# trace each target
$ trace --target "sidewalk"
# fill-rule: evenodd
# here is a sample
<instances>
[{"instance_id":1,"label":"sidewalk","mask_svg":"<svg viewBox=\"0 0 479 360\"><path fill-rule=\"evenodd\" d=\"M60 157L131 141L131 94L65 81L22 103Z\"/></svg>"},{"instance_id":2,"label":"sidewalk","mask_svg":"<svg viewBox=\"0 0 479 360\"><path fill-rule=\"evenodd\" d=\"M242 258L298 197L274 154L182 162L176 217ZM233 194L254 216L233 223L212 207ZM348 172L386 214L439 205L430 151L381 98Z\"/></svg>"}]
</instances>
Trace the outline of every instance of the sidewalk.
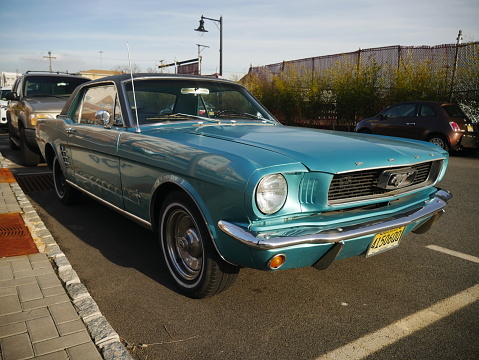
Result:
<instances>
[{"instance_id":1,"label":"sidewalk","mask_svg":"<svg viewBox=\"0 0 479 360\"><path fill-rule=\"evenodd\" d=\"M119 337L103 315L63 253L14 178L9 168L8 161L0 154L0 255L0 313L0 360L40 359L45 360L98 360L133 360L120 341Z\"/></svg>"}]
</instances>

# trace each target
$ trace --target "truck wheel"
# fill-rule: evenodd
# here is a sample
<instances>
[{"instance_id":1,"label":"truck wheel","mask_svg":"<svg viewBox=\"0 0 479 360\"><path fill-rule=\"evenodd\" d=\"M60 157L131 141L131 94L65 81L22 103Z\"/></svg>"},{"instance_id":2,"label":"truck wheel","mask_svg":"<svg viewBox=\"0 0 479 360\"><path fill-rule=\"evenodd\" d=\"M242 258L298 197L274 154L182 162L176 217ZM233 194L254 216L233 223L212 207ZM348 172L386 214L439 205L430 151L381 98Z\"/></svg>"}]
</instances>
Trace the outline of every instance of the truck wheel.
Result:
<instances>
[{"instance_id":1,"label":"truck wheel","mask_svg":"<svg viewBox=\"0 0 479 360\"><path fill-rule=\"evenodd\" d=\"M26 137L24 129L21 129L20 132L20 147L23 157L25 167L26 166L31 167L36 166L39 164L40 160L40 155L32 151L28 148Z\"/></svg>"},{"instance_id":2,"label":"truck wheel","mask_svg":"<svg viewBox=\"0 0 479 360\"><path fill-rule=\"evenodd\" d=\"M57 196L63 204L68 205L72 205L78 202L81 198L81 192L70 185L66 181L66 179L56 156L55 156L53 164L53 175L54 185Z\"/></svg>"},{"instance_id":3,"label":"truck wheel","mask_svg":"<svg viewBox=\"0 0 479 360\"><path fill-rule=\"evenodd\" d=\"M167 197L161 209L159 233L164 256L169 272L180 291L191 298L203 298L212 296L225 290L233 284L239 272L239 267L227 263L219 257L214 248L211 238L201 215L194 203L187 195L181 192L174 192Z\"/></svg>"},{"instance_id":4,"label":"truck wheel","mask_svg":"<svg viewBox=\"0 0 479 360\"><path fill-rule=\"evenodd\" d=\"M11 150L18 150L19 148L12 137L13 130L11 128L10 122L8 128L9 130L9 145Z\"/></svg>"}]
</instances>

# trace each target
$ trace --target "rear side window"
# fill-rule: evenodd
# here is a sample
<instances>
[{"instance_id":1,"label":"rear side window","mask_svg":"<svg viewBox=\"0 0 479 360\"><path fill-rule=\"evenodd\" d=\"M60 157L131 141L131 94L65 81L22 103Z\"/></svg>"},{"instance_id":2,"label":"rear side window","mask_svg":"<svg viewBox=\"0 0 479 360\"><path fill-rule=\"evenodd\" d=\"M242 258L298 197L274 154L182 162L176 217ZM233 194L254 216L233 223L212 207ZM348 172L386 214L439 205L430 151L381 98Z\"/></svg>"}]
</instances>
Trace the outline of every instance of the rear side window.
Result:
<instances>
[{"instance_id":1,"label":"rear side window","mask_svg":"<svg viewBox=\"0 0 479 360\"><path fill-rule=\"evenodd\" d=\"M434 110L430 106L426 105L421 105L420 112L419 111L419 116L434 116L435 114Z\"/></svg>"},{"instance_id":2,"label":"rear side window","mask_svg":"<svg viewBox=\"0 0 479 360\"><path fill-rule=\"evenodd\" d=\"M457 105L442 105L443 108L450 117L463 117L465 118L466 116L462 111Z\"/></svg>"}]
</instances>

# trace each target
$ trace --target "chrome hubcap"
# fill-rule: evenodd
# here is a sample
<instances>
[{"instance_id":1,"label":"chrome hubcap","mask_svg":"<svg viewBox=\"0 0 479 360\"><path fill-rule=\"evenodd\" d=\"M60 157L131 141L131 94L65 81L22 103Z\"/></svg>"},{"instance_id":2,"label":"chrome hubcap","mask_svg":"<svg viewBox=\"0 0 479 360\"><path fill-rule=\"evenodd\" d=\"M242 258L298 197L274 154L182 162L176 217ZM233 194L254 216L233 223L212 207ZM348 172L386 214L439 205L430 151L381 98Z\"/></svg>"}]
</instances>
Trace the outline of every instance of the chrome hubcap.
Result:
<instances>
[{"instance_id":1,"label":"chrome hubcap","mask_svg":"<svg viewBox=\"0 0 479 360\"><path fill-rule=\"evenodd\" d=\"M194 222L187 212L182 209L177 209L169 214L166 226L166 245L170 260L172 265L178 274L186 280L193 280L200 274L203 263L203 248L202 241Z\"/></svg>"}]
</instances>

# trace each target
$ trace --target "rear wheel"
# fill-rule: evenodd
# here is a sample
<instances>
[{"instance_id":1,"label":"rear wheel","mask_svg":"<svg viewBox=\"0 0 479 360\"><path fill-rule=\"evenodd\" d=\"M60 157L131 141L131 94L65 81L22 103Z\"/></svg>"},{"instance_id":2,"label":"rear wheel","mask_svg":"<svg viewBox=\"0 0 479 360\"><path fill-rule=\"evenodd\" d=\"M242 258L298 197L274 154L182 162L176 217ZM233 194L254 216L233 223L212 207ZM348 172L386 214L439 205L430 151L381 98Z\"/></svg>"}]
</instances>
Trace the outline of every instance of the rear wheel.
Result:
<instances>
[{"instance_id":1,"label":"rear wheel","mask_svg":"<svg viewBox=\"0 0 479 360\"><path fill-rule=\"evenodd\" d=\"M433 144L434 144L447 151L449 150L449 146L447 141L445 137L441 135L432 135L432 136L428 138L428 141Z\"/></svg>"},{"instance_id":2,"label":"rear wheel","mask_svg":"<svg viewBox=\"0 0 479 360\"><path fill-rule=\"evenodd\" d=\"M27 141L24 129L20 129L20 147L23 157L25 167L26 166L30 167L37 166L39 163L41 158L39 154L36 153L31 150L30 149L27 144Z\"/></svg>"},{"instance_id":3,"label":"rear wheel","mask_svg":"<svg viewBox=\"0 0 479 360\"><path fill-rule=\"evenodd\" d=\"M56 156L55 156L53 164L53 177L55 190L58 198L66 205L71 205L76 203L80 200L81 196L81 192L70 185L67 182L63 172Z\"/></svg>"},{"instance_id":4,"label":"rear wheel","mask_svg":"<svg viewBox=\"0 0 479 360\"><path fill-rule=\"evenodd\" d=\"M185 194L181 192L174 192L167 197L162 208L160 216L160 240L167 267L175 283L182 293L193 298L205 298L224 291L233 284L239 272L239 267L227 263L219 257L214 248L211 238L201 215L193 201Z\"/></svg>"}]
</instances>

